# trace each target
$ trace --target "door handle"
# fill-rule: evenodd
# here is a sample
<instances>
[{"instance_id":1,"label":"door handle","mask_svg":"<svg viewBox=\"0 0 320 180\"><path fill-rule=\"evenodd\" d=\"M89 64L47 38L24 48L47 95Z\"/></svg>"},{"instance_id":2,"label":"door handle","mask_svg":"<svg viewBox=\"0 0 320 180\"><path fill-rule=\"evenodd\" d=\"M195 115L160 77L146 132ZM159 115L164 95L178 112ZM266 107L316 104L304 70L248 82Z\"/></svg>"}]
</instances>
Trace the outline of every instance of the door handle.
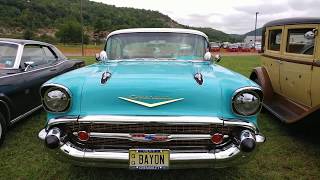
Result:
<instances>
[{"instance_id":1,"label":"door handle","mask_svg":"<svg viewBox=\"0 0 320 180\"><path fill-rule=\"evenodd\" d=\"M276 61L280 64L284 63L280 60L278 60Z\"/></svg>"},{"instance_id":2,"label":"door handle","mask_svg":"<svg viewBox=\"0 0 320 180\"><path fill-rule=\"evenodd\" d=\"M58 69L50 69L50 71L56 71Z\"/></svg>"}]
</instances>

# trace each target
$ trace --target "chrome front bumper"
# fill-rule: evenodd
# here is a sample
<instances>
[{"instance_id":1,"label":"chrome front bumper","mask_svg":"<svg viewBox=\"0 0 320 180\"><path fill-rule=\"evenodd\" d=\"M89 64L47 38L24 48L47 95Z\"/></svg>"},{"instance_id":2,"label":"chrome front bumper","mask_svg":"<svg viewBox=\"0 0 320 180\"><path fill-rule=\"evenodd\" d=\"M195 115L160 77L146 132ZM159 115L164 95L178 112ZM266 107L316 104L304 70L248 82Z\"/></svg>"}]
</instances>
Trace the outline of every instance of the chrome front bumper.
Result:
<instances>
[{"instance_id":1,"label":"chrome front bumper","mask_svg":"<svg viewBox=\"0 0 320 180\"><path fill-rule=\"evenodd\" d=\"M193 123L221 123L249 128L255 133L256 148L251 153L241 151L239 145L234 144L232 143L222 149L207 151L209 152L184 152L184 153L172 151L170 153L170 169L183 168L217 168L233 166L239 164L244 163L251 159L257 151L259 147L259 145L265 142L265 137L259 134L257 128L251 123L240 121L224 121L217 118L211 118L206 117L202 119L199 117L195 117ZM69 162L76 165L83 166L108 167L113 168L128 168L129 156L128 150L95 150L81 149L69 142L61 143L59 147L55 149L48 149L56 158L62 161ZM122 118L117 116L99 117L92 117L86 117L79 119L60 119L50 120L47 128L40 131L39 136L40 140L45 140L49 127L55 124L67 121L84 121L90 120L114 122L118 120L125 122L129 117ZM175 121L171 122L170 117L163 117L163 121L171 123L191 123L192 117L188 117L183 120L183 117L175 117ZM154 120L158 122L162 120L162 118L157 117L153 119L149 117L146 120L139 116L135 117L131 117L129 122L136 121L147 121L149 122Z\"/></svg>"}]
</instances>

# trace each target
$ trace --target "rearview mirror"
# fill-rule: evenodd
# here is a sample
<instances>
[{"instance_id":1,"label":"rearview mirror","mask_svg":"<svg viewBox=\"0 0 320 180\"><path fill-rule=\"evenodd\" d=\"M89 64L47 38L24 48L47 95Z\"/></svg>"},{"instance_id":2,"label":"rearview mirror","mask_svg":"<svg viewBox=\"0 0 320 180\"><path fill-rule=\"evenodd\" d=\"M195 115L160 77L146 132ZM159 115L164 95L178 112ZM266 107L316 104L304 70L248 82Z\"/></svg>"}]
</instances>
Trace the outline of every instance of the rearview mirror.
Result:
<instances>
[{"instance_id":1,"label":"rearview mirror","mask_svg":"<svg viewBox=\"0 0 320 180\"><path fill-rule=\"evenodd\" d=\"M28 69L32 68L34 63L35 62L29 61L25 62L24 63L24 67L25 67L24 71L28 71Z\"/></svg>"},{"instance_id":2,"label":"rearview mirror","mask_svg":"<svg viewBox=\"0 0 320 180\"><path fill-rule=\"evenodd\" d=\"M106 51L101 51L100 54L96 54L95 57L97 61L100 61L107 60L107 55Z\"/></svg>"}]
</instances>

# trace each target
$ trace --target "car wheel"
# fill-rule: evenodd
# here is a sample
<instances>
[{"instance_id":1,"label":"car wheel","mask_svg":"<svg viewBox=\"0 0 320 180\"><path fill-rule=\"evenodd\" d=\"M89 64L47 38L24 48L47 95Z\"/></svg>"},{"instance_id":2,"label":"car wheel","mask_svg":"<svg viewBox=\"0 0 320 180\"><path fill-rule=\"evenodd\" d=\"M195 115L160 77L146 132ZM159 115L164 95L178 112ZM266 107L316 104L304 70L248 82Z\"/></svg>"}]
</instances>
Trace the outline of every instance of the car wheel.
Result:
<instances>
[{"instance_id":1,"label":"car wheel","mask_svg":"<svg viewBox=\"0 0 320 180\"><path fill-rule=\"evenodd\" d=\"M3 142L5 137L6 129L6 122L2 114L0 112L0 146Z\"/></svg>"}]
</instances>

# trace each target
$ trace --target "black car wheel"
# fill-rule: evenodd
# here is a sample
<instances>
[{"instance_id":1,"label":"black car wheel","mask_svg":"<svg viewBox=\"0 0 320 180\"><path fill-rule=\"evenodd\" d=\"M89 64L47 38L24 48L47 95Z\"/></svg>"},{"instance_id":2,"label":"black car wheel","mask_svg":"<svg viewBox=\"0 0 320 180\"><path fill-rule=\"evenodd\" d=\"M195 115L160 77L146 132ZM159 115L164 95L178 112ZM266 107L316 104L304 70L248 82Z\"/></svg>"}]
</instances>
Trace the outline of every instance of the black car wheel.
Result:
<instances>
[{"instance_id":1,"label":"black car wheel","mask_svg":"<svg viewBox=\"0 0 320 180\"><path fill-rule=\"evenodd\" d=\"M2 114L0 112L0 146L3 142L5 137L6 129L6 122Z\"/></svg>"}]
</instances>

